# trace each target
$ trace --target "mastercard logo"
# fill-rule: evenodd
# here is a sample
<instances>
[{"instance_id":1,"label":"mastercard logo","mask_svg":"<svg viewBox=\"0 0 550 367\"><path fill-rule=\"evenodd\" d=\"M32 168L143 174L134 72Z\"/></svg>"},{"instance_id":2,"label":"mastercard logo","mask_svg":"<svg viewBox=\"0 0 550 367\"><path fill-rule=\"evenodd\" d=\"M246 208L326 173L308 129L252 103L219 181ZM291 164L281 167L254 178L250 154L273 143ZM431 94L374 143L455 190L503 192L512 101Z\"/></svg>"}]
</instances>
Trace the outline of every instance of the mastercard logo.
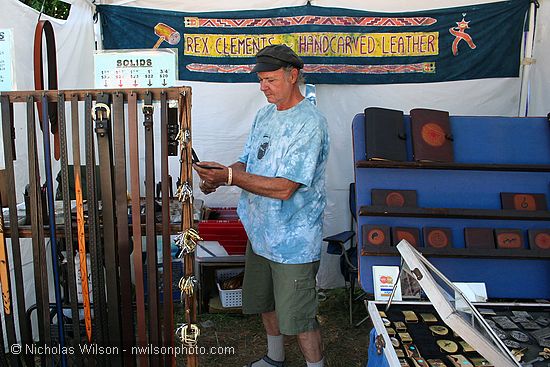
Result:
<instances>
[{"instance_id":1,"label":"mastercard logo","mask_svg":"<svg viewBox=\"0 0 550 367\"><path fill-rule=\"evenodd\" d=\"M383 284L392 284L393 282L393 277L389 276L381 276L380 279L380 283Z\"/></svg>"}]
</instances>

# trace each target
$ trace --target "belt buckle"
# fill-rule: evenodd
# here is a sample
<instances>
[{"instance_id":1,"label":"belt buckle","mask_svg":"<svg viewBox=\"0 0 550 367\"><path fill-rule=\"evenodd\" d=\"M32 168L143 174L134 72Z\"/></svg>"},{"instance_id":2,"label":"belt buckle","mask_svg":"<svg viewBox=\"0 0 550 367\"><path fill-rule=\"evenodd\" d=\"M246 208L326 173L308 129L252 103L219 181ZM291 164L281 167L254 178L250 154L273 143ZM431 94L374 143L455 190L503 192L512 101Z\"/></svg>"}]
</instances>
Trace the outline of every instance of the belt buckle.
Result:
<instances>
[{"instance_id":1,"label":"belt buckle","mask_svg":"<svg viewBox=\"0 0 550 367\"><path fill-rule=\"evenodd\" d=\"M100 120L106 119L110 119L110 108L107 104L103 103L96 103L91 113L92 115L92 119L97 121ZM105 116L103 116L103 111L105 114Z\"/></svg>"},{"instance_id":2,"label":"belt buckle","mask_svg":"<svg viewBox=\"0 0 550 367\"><path fill-rule=\"evenodd\" d=\"M152 114L154 110L154 108L152 104L144 104L142 108L142 112L145 114Z\"/></svg>"},{"instance_id":3,"label":"belt buckle","mask_svg":"<svg viewBox=\"0 0 550 367\"><path fill-rule=\"evenodd\" d=\"M193 324L182 324L176 332L182 343L187 346L196 346L198 338L200 334L200 330L197 325Z\"/></svg>"},{"instance_id":4,"label":"belt buckle","mask_svg":"<svg viewBox=\"0 0 550 367\"><path fill-rule=\"evenodd\" d=\"M383 338L383 334L381 334L377 336L375 340L376 351L378 355L381 355L385 346L385 341Z\"/></svg>"}]
</instances>

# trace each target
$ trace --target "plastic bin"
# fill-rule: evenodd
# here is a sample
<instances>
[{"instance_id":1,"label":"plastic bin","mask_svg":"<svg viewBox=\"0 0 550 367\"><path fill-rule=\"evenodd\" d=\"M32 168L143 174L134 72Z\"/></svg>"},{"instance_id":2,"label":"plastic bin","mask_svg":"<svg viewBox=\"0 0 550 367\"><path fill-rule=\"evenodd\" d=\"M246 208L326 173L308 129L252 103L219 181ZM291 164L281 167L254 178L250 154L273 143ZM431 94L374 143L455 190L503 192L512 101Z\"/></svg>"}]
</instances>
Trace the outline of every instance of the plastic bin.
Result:
<instances>
[{"instance_id":1,"label":"plastic bin","mask_svg":"<svg viewBox=\"0 0 550 367\"><path fill-rule=\"evenodd\" d=\"M216 270L216 283L219 291L220 299L223 308L227 308L242 307L242 289L226 290L221 289L220 283L237 275L244 271L244 268L230 268L228 269L220 269Z\"/></svg>"}]
</instances>

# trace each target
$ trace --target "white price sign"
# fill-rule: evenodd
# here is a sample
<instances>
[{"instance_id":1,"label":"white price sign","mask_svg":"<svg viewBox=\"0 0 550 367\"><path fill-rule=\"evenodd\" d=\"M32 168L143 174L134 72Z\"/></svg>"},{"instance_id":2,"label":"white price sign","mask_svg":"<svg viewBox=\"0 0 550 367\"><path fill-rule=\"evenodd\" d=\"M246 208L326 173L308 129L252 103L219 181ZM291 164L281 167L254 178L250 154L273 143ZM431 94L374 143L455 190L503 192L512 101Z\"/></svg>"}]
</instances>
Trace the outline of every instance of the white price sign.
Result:
<instances>
[{"instance_id":1,"label":"white price sign","mask_svg":"<svg viewBox=\"0 0 550 367\"><path fill-rule=\"evenodd\" d=\"M177 79L177 50L167 49L158 49L156 50L127 50L105 51L97 51L94 55L95 85L95 89L142 88L162 88L174 86Z\"/></svg>"},{"instance_id":2,"label":"white price sign","mask_svg":"<svg viewBox=\"0 0 550 367\"><path fill-rule=\"evenodd\" d=\"M10 91L15 90L13 61L14 57L13 52L14 48L13 35L13 31L10 29L0 29L0 91Z\"/></svg>"}]
</instances>

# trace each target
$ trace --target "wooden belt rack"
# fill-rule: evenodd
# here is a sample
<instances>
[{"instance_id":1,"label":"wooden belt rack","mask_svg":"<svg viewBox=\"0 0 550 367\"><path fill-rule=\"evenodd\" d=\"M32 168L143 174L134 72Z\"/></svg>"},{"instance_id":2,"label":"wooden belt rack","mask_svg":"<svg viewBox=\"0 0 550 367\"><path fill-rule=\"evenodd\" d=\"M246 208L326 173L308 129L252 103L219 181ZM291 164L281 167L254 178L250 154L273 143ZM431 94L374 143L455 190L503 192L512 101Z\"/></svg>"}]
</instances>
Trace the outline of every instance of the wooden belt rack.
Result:
<instances>
[{"instance_id":1,"label":"wooden belt rack","mask_svg":"<svg viewBox=\"0 0 550 367\"><path fill-rule=\"evenodd\" d=\"M0 215L0 263L0 273L5 323L0 325L0 365L35 365L39 356L41 365L55 363L74 366L175 366L180 341L185 346L195 346L200 331L197 326L194 269L194 251L182 251L184 273L182 279L172 279L171 235L176 224L170 221L170 192L169 156L179 156L179 176L176 196L183 206L177 239L180 246L196 241L198 236L193 229L191 146L191 88L180 88L9 92L0 94L0 106L9 216ZM33 265L36 306L25 303L20 241L21 231L18 221L16 189L29 183L29 199ZM53 167L60 166L64 221L63 225L55 224L55 210L47 210L47 218L43 218L43 207L54 209ZM187 284L182 291L184 323L174 320L173 284ZM49 124L57 124L60 141L60 165L52 163ZM155 167L159 163L161 174L161 222L155 212ZM28 160L28 182L15 180L14 163L16 157ZM4 354L4 346L16 344L16 328L20 331L23 354ZM145 191L141 190L139 146L145 146ZM15 140L15 126L26 122L26 144ZM39 342L34 341L29 314L37 311ZM189 348L186 366L198 366L197 348ZM33 355L31 345L61 350L57 353ZM160 124L160 157L156 156L154 147L156 124ZM159 277L156 248L161 245L163 274ZM52 265L46 265L46 244L49 240L52 253ZM37 128L37 102L42 106L41 130ZM53 272L55 288L51 291L47 280L49 271ZM142 252L142 223L145 228L146 251ZM76 198L76 217L71 214L71 198ZM74 166L74 178L69 175L69 156ZM50 293L55 293L56 304L49 304ZM144 213L139 203L142 196L146 197ZM77 255L80 266L77 272L73 265ZM13 107L17 103L26 104L25 110ZM7 341L2 338L2 327L6 328ZM85 174L80 173L81 162L85 163ZM14 290L10 286L10 277L14 277ZM85 159L81 161L81 151L85 151ZM80 283L82 296L76 291ZM80 133L85 137L81 147ZM84 321L79 315L84 309ZM87 217L83 209L87 203ZM12 265L14 272L6 271ZM55 107L57 114L50 113ZM157 233L161 239L157 244ZM132 284L132 262L134 271Z\"/></svg>"}]
</instances>

